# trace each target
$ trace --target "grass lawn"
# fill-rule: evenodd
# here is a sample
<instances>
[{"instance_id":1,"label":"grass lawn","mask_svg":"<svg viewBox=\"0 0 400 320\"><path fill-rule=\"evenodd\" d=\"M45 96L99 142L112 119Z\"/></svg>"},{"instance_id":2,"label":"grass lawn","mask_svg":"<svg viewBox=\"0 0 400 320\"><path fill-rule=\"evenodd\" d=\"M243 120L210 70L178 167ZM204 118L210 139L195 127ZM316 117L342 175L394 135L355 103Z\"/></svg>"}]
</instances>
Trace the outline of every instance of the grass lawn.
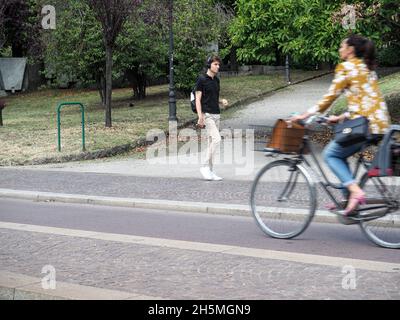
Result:
<instances>
[{"instance_id":1,"label":"grass lawn","mask_svg":"<svg viewBox=\"0 0 400 320\"><path fill-rule=\"evenodd\" d=\"M116 146L132 144L139 139L145 137L147 132L151 129L168 130L168 85L148 87L148 97L142 101L133 101L131 88L113 90L112 128L104 128L104 110L99 101L99 93L94 90L46 90L9 96L3 99L6 103L6 107L3 111L3 120L4 126L0 128L0 165L17 165L34 163L40 160L51 158L55 161L59 161L62 157L70 155L77 155L81 153L81 119L79 107L64 107L61 118L62 153L57 151L57 115L56 108L60 102L80 102L84 104L86 109L86 151L91 152L109 149ZM231 105L236 104L249 98L253 98L285 85L284 75L279 74L264 76L245 76L226 78L221 78L221 97L228 99ZM187 98L177 100L177 114L180 125L195 118L190 108ZM292 81L299 81L319 74L322 71L292 71ZM128 106L133 103L134 107Z\"/></svg>"}]
</instances>

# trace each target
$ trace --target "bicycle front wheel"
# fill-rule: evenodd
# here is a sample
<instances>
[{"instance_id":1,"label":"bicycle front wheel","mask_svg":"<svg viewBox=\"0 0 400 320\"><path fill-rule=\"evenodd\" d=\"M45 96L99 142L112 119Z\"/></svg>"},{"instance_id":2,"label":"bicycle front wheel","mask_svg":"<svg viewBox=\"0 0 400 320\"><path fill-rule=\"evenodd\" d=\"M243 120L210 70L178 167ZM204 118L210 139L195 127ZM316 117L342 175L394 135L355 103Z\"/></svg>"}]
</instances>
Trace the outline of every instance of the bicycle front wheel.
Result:
<instances>
[{"instance_id":1,"label":"bicycle front wheel","mask_svg":"<svg viewBox=\"0 0 400 320\"><path fill-rule=\"evenodd\" d=\"M363 221L359 224L363 232L369 240L382 247L389 248L400 248L400 177L395 176L379 177L369 177L365 173L360 182L360 187L367 193L367 204L369 199L371 199L371 206L374 206L373 202L377 199L384 200L380 206L388 206L385 208L377 209L377 218L369 221ZM373 210L371 213L367 211L367 215L374 215Z\"/></svg>"},{"instance_id":2,"label":"bicycle front wheel","mask_svg":"<svg viewBox=\"0 0 400 320\"><path fill-rule=\"evenodd\" d=\"M256 177L252 187L250 200L252 212L258 225L264 233L275 238L287 239L295 237L301 234L309 225L314 215L316 207L316 188L311 178L306 170L301 166L289 160L278 160L267 165L260 171Z\"/></svg>"}]
</instances>

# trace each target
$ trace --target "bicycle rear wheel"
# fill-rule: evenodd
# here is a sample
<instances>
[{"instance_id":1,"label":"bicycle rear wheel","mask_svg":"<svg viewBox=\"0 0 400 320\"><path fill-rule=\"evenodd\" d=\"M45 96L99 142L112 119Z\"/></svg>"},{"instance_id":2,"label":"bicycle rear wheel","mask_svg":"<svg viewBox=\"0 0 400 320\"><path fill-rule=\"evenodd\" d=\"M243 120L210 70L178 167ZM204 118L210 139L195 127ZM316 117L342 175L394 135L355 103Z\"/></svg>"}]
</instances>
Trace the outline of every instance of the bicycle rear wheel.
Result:
<instances>
[{"instance_id":1,"label":"bicycle rear wheel","mask_svg":"<svg viewBox=\"0 0 400 320\"><path fill-rule=\"evenodd\" d=\"M256 177L251 190L251 209L257 223L264 233L275 238L287 239L295 237L301 234L309 225L314 215L316 207L316 189L307 171L301 166L296 164L289 160L278 160L269 164L262 168Z\"/></svg>"},{"instance_id":2,"label":"bicycle rear wheel","mask_svg":"<svg viewBox=\"0 0 400 320\"><path fill-rule=\"evenodd\" d=\"M386 199L387 208L387 212L384 216L381 212L385 213L385 209L376 209L380 211L382 216L378 218L368 221L363 221L359 224L363 232L369 240L382 247L389 248L400 248L400 177L393 176L383 177L369 177L365 173L360 182L360 187L367 193L367 199ZM373 210L372 213L367 211L368 215L373 215Z\"/></svg>"}]
</instances>

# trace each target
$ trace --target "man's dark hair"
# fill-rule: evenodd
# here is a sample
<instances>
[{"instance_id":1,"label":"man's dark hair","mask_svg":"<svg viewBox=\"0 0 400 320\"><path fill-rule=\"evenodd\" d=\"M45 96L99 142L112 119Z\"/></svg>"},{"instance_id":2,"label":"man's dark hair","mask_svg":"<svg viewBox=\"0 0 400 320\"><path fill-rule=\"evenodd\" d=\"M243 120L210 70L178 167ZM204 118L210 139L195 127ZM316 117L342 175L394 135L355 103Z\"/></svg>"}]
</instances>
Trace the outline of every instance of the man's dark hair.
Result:
<instances>
[{"instance_id":1,"label":"man's dark hair","mask_svg":"<svg viewBox=\"0 0 400 320\"><path fill-rule=\"evenodd\" d=\"M217 61L218 62L221 64L222 64L222 62L221 58L217 55L214 54L210 56L207 59L206 65L208 69L209 68L210 68L212 63Z\"/></svg>"}]
</instances>

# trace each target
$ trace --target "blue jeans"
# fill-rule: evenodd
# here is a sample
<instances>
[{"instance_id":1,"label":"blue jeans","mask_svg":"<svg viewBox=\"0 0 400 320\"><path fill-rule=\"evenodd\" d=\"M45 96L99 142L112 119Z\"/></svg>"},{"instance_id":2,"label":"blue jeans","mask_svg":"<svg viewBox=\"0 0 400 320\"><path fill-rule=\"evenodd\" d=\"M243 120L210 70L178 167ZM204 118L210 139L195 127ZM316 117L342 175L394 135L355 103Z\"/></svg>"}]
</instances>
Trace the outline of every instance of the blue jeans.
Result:
<instances>
[{"instance_id":1,"label":"blue jeans","mask_svg":"<svg viewBox=\"0 0 400 320\"><path fill-rule=\"evenodd\" d=\"M365 142L358 143L350 146L344 147L332 140L325 148L323 152L323 156L325 161L333 172L339 179L344 187L348 188L347 187L355 182L355 180L348 164L347 159L349 157L361 150L361 149ZM345 189L344 195L347 193L347 189Z\"/></svg>"}]
</instances>

